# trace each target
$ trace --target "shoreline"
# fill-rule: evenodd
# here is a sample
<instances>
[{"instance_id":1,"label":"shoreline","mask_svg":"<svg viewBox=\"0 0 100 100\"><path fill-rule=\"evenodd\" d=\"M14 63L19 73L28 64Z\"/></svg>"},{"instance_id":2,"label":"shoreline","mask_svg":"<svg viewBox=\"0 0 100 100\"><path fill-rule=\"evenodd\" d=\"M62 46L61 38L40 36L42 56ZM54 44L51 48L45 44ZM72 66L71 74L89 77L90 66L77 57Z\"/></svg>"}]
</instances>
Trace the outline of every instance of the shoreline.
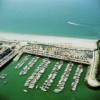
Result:
<instances>
[{"instance_id":1,"label":"shoreline","mask_svg":"<svg viewBox=\"0 0 100 100\"><path fill-rule=\"evenodd\" d=\"M89 49L97 48L96 41L97 43L97 40L89 39L76 38L68 37L53 36L36 35L28 34L14 33L0 32L0 40L12 40L25 41L29 41L39 43L41 43L50 44L48 43L53 44L62 44L67 45L65 44L69 45L67 44L71 45L72 44L75 46L82 47L91 48Z\"/></svg>"}]
</instances>

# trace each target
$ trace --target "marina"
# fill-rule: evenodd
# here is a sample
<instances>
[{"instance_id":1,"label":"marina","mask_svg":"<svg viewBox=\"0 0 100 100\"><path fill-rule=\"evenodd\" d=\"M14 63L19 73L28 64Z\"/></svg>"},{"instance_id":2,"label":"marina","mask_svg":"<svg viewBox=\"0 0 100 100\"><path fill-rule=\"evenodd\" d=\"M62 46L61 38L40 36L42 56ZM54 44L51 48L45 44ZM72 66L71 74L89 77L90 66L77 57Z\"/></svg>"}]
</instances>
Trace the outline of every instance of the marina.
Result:
<instances>
[{"instance_id":1,"label":"marina","mask_svg":"<svg viewBox=\"0 0 100 100\"><path fill-rule=\"evenodd\" d=\"M0 100L100 100L100 0L0 0Z\"/></svg>"},{"instance_id":2,"label":"marina","mask_svg":"<svg viewBox=\"0 0 100 100\"><path fill-rule=\"evenodd\" d=\"M4 65L6 64L2 62L9 62L9 64L8 66L12 66L14 67L9 67L11 69L8 69L12 71L8 71L4 70L4 72L0 74L0 83L6 87L6 86L10 84L8 80L11 76L11 81L16 81L17 79L14 79L12 75L8 75L13 73L16 77L20 81L19 90L16 91L22 90L22 92L21 92L23 95L31 93L34 93L40 91L40 93L47 94L51 93L53 95L57 94L61 94L65 95L65 93L69 91L70 94L75 93L80 90L80 85L81 85L85 88L87 88L82 85L86 85L90 86L95 87L98 85L99 85L99 81L95 78L97 69L99 57L98 56L98 48L94 48L97 46L93 46L93 48L83 47L77 47L77 45L76 44L72 42L72 44L68 43L64 44L66 45L58 44L44 44L31 42L25 41L19 41L13 42L15 41L10 41L10 45L9 47L6 45L6 49L5 46L2 46L1 54L1 58L0 61L2 61L1 66L2 69ZM10 50L7 55L2 56L7 48L8 51L10 46ZM5 41L1 42L5 44L8 42L4 42ZM9 61L12 57L12 62L10 62ZM10 57L11 54L13 54L14 55ZM92 84L90 80L90 78L92 80ZM8 74L3 74L3 73L7 73ZM9 68L8 67L6 68L5 69ZM80 79L83 78L82 80Z\"/></svg>"}]
</instances>

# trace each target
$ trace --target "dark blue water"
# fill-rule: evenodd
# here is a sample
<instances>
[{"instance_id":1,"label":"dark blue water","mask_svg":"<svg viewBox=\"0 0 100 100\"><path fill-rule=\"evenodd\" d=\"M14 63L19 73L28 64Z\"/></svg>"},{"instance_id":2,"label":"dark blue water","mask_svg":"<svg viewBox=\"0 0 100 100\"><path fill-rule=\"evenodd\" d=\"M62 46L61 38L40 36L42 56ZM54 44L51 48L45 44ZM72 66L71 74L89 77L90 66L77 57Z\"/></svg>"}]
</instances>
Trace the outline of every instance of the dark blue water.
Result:
<instances>
[{"instance_id":1,"label":"dark blue water","mask_svg":"<svg viewBox=\"0 0 100 100\"><path fill-rule=\"evenodd\" d=\"M100 39L100 0L0 0L0 31L3 32L15 32L24 34L26 33L30 34L47 35L66 36L79 37L83 38Z\"/></svg>"}]
</instances>

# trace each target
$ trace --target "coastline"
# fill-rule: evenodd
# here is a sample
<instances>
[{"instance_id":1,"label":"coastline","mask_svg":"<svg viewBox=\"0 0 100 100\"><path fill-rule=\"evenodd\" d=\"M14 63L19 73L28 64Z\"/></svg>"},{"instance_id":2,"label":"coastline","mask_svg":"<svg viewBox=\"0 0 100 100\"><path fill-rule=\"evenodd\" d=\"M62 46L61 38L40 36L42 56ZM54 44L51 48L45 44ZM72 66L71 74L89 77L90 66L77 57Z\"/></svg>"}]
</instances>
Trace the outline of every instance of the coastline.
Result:
<instances>
[{"instance_id":1,"label":"coastline","mask_svg":"<svg viewBox=\"0 0 100 100\"><path fill-rule=\"evenodd\" d=\"M0 32L0 39L3 40L13 40L24 41L28 41L41 43L50 44L48 43L53 44L64 44L65 45L70 44L71 45L72 44L76 47L85 47L91 49L97 48L96 41L97 43L97 40L91 39L82 39L78 38L66 37L52 36L47 36L39 35L23 34L19 33L21 34L17 33L19 34L15 33L10 33L4 32Z\"/></svg>"}]
</instances>

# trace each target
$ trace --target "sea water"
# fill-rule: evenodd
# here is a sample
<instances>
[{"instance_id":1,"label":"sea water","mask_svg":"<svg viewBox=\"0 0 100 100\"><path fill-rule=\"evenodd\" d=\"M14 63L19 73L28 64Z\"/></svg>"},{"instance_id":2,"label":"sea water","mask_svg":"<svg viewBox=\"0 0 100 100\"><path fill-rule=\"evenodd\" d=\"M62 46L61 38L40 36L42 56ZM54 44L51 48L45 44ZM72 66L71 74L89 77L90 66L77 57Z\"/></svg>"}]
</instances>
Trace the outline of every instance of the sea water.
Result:
<instances>
[{"instance_id":1,"label":"sea water","mask_svg":"<svg viewBox=\"0 0 100 100\"><path fill-rule=\"evenodd\" d=\"M0 32L9 32L26 34L45 35L52 35L57 36L72 37L85 38L96 39L100 39L100 0L0 0Z\"/></svg>"}]
</instances>

